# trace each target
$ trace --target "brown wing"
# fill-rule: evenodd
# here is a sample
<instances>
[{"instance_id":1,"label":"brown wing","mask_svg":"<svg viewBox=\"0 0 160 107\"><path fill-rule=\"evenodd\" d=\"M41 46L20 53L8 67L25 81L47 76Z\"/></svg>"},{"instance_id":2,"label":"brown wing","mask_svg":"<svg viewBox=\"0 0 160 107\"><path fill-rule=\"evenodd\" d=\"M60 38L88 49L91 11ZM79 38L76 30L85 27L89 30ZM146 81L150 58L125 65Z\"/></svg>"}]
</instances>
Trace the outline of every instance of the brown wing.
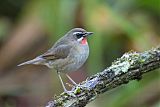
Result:
<instances>
[{"instance_id":1,"label":"brown wing","mask_svg":"<svg viewBox=\"0 0 160 107\"><path fill-rule=\"evenodd\" d=\"M62 59L67 57L70 51L71 47L72 46L66 45L61 45L55 48L53 48L49 50L45 53L42 55L41 55L44 59L53 60L58 59Z\"/></svg>"}]
</instances>

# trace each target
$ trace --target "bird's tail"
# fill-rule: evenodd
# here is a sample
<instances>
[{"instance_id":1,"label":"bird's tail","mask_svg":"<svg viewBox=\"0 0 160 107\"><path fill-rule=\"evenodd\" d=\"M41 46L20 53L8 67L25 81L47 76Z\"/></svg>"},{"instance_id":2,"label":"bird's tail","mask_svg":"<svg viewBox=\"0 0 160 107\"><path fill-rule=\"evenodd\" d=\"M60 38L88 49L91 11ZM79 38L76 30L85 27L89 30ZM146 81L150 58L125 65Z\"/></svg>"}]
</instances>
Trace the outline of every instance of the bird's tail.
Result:
<instances>
[{"instance_id":1,"label":"bird's tail","mask_svg":"<svg viewBox=\"0 0 160 107\"><path fill-rule=\"evenodd\" d=\"M28 64L42 64L44 61L44 59L40 57L38 57L32 60L27 61L16 66L20 66Z\"/></svg>"}]
</instances>

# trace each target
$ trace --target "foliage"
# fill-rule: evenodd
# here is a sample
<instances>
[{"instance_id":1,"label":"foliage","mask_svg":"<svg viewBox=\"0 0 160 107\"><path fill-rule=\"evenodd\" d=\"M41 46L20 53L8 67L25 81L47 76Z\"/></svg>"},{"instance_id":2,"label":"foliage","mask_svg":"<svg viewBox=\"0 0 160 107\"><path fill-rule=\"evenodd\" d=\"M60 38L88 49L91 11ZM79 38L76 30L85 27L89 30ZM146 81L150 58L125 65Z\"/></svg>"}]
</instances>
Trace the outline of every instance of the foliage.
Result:
<instances>
[{"instance_id":1,"label":"foliage","mask_svg":"<svg viewBox=\"0 0 160 107\"><path fill-rule=\"evenodd\" d=\"M1 0L0 7L0 77L1 75L0 83L2 87L0 90L0 106L7 107L18 107L18 105L25 107L31 107L39 105L43 105L56 93L61 93L61 87L55 72L49 72L47 68L30 66L19 68L16 65L22 61L32 58L44 52L53 45L54 42L69 30L74 27L82 27L90 31L95 32L93 36L89 38L90 51L90 55L88 60L84 67L76 73L70 74L74 77L75 81L82 81L89 75L94 74L108 66L117 58L127 51L134 50L139 51L143 51L159 45L160 39L159 35L160 21L160 0L87 0L17 0ZM160 83L159 75L158 71L153 73L147 74L141 82L133 82L127 85L105 94L88 106L95 107L101 106L102 107L127 107L131 104L135 107L158 107L160 101L159 96L159 92L157 87ZM146 94L151 96L146 97ZM147 93L153 93L152 95Z\"/></svg>"}]
</instances>

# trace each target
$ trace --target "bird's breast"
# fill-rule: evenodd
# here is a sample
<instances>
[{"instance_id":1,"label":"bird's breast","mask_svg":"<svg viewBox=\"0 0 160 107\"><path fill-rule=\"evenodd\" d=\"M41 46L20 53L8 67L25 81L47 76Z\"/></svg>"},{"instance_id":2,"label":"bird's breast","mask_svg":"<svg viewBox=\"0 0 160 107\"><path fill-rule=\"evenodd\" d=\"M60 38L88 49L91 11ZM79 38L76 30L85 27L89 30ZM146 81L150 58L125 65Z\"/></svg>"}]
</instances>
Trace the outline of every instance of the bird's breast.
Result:
<instances>
[{"instance_id":1,"label":"bird's breast","mask_svg":"<svg viewBox=\"0 0 160 107\"><path fill-rule=\"evenodd\" d=\"M73 47L75 48L71 49L70 54L68 57L68 62L66 63L70 63L65 67L65 72L69 72L76 71L85 63L88 57L89 53L89 47L87 46L76 46L78 47Z\"/></svg>"},{"instance_id":2,"label":"bird's breast","mask_svg":"<svg viewBox=\"0 0 160 107\"><path fill-rule=\"evenodd\" d=\"M78 59L76 60L81 62L82 61L83 62L84 60L85 62L88 57L89 53L89 49L88 45L79 45L81 46L74 47L72 51L73 54L70 56L76 59Z\"/></svg>"},{"instance_id":3,"label":"bird's breast","mask_svg":"<svg viewBox=\"0 0 160 107\"><path fill-rule=\"evenodd\" d=\"M75 46L71 49L69 54L67 58L62 59L58 60L54 63L55 67L55 68L57 71L66 73L68 72L77 71L86 61L88 57L89 53L89 49L88 45L84 46L85 45L81 46Z\"/></svg>"}]
</instances>

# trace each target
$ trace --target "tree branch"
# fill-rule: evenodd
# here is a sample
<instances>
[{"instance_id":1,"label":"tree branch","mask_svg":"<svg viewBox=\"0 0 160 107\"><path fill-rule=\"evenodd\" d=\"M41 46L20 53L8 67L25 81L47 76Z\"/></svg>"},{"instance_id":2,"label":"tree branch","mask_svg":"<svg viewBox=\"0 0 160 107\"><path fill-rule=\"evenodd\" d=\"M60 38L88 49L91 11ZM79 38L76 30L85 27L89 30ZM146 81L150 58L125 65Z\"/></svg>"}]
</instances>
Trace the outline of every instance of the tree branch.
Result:
<instances>
[{"instance_id":1,"label":"tree branch","mask_svg":"<svg viewBox=\"0 0 160 107\"><path fill-rule=\"evenodd\" d=\"M54 97L56 98L52 101L49 101L46 107L83 107L90 102L94 100L97 96L98 95L114 88L119 86L123 84L127 84L129 81L134 80L140 80L143 74L147 72L151 71L160 67L160 47L142 53L132 52L126 53L120 58L113 62L112 65L101 72L89 77L84 81L77 86L72 88L71 94L69 95L65 93L62 93L61 95Z\"/></svg>"}]
</instances>

